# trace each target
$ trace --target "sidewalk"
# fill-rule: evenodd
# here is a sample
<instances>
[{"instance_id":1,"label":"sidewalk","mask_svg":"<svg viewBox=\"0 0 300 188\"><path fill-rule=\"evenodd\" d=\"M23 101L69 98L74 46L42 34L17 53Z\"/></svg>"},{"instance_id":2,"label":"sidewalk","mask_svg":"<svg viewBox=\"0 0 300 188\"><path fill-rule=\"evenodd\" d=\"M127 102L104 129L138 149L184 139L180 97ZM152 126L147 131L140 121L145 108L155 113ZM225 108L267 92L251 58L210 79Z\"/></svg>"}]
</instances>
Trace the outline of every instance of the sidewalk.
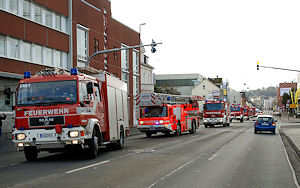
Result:
<instances>
[{"instance_id":1,"label":"sidewalk","mask_svg":"<svg viewBox=\"0 0 300 188\"><path fill-rule=\"evenodd\" d=\"M289 117L289 119L286 117L281 117L283 118L279 118L280 125L279 132L286 136L288 140L300 158L300 118L297 118Z\"/></svg>"},{"instance_id":2,"label":"sidewalk","mask_svg":"<svg viewBox=\"0 0 300 188\"><path fill-rule=\"evenodd\" d=\"M12 141L7 139L3 137L3 134L1 138L0 136L0 155L3 154L13 153L16 152L16 149L13 142Z\"/></svg>"}]
</instances>

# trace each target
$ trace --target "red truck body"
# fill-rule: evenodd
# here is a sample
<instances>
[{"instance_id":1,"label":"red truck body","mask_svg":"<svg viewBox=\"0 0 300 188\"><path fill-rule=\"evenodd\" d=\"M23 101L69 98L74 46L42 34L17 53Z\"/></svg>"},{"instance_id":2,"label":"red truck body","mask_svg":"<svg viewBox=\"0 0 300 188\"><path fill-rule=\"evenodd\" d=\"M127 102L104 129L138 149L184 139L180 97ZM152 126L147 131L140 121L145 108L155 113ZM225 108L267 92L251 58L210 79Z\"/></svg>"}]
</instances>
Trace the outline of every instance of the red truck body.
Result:
<instances>
[{"instance_id":1,"label":"red truck body","mask_svg":"<svg viewBox=\"0 0 300 188\"><path fill-rule=\"evenodd\" d=\"M204 106L204 120L203 118L205 128L209 127L213 127L216 125L230 126L230 110L229 103L228 103L223 100L219 99L220 100L212 99L210 100L206 100Z\"/></svg>"},{"instance_id":2,"label":"red truck body","mask_svg":"<svg viewBox=\"0 0 300 188\"><path fill-rule=\"evenodd\" d=\"M239 121L242 122L243 122L244 118L243 113L243 107L239 105L231 105L230 110L231 108L231 117L230 122L234 119Z\"/></svg>"},{"instance_id":3,"label":"red truck body","mask_svg":"<svg viewBox=\"0 0 300 188\"><path fill-rule=\"evenodd\" d=\"M183 132L189 131L191 133L195 133L200 124L199 106L197 100L190 96L180 96L163 94L153 93L147 93L138 95L136 100L139 107L139 120L138 128L140 131L145 133L147 137L151 137L151 135L160 132L167 134L167 135L173 132L177 135L179 135Z\"/></svg>"},{"instance_id":4,"label":"red truck body","mask_svg":"<svg viewBox=\"0 0 300 188\"><path fill-rule=\"evenodd\" d=\"M15 129L13 133L13 140L18 150L23 151L24 149L26 160L35 160L39 151L60 151L68 148L79 147L86 150L91 158L95 158L97 154L98 146L109 144L114 144L123 147L124 141L124 136L128 135L129 130L128 126L127 101L127 84L113 76L103 73L91 76L84 74L79 74L75 68L71 74L54 70L41 71L40 75L34 76L27 75L19 84L17 94L17 104L15 108Z\"/></svg>"}]
</instances>

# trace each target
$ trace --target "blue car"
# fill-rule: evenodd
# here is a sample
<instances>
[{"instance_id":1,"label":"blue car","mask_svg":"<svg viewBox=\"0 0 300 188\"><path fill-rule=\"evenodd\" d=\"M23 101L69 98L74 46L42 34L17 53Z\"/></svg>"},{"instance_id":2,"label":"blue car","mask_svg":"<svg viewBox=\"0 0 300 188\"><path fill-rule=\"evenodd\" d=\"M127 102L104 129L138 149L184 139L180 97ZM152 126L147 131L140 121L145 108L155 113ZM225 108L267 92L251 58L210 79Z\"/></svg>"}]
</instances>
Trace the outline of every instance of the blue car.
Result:
<instances>
[{"instance_id":1,"label":"blue car","mask_svg":"<svg viewBox=\"0 0 300 188\"><path fill-rule=\"evenodd\" d=\"M277 119L276 121L273 116L269 115L259 115L255 121L254 126L254 131L255 135L258 131L269 131L273 133L274 134L275 134L276 126Z\"/></svg>"}]
</instances>

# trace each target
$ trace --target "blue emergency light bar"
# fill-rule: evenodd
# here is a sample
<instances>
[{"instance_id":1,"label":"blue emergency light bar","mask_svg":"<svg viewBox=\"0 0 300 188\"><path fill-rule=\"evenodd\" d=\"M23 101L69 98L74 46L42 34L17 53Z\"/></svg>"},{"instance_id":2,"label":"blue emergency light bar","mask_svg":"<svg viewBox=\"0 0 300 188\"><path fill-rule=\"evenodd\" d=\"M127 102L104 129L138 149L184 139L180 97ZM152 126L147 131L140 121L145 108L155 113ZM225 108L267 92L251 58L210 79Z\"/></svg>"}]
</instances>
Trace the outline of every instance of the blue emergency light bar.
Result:
<instances>
[{"instance_id":1,"label":"blue emergency light bar","mask_svg":"<svg viewBox=\"0 0 300 188\"><path fill-rule=\"evenodd\" d=\"M78 72L77 68L72 68L71 71L71 75L77 75L78 73Z\"/></svg>"},{"instance_id":2,"label":"blue emergency light bar","mask_svg":"<svg viewBox=\"0 0 300 188\"><path fill-rule=\"evenodd\" d=\"M26 78L30 78L31 76L31 72L29 71L25 71L24 74L24 80Z\"/></svg>"}]
</instances>

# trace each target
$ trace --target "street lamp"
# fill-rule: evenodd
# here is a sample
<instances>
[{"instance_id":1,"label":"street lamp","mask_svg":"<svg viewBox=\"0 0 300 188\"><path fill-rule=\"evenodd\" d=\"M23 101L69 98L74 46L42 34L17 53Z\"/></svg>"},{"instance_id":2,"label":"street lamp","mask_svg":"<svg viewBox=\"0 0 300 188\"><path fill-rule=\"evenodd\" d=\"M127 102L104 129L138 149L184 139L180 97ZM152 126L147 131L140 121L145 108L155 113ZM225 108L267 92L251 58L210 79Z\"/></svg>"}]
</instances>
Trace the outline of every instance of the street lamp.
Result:
<instances>
[{"instance_id":1,"label":"street lamp","mask_svg":"<svg viewBox=\"0 0 300 188\"><path fill-rule=\"evenodd\" d=\"M139 31L140 43L142 43L141 36L141 26L146 25L146 23L142 23L140 24L139 25ZM140 55L140 59L139 62L141 62L142 58L142 54L140 49L139 57ZM144 61L144 63L145 63L145 62Z\"/></svg>"}]
</instances>

